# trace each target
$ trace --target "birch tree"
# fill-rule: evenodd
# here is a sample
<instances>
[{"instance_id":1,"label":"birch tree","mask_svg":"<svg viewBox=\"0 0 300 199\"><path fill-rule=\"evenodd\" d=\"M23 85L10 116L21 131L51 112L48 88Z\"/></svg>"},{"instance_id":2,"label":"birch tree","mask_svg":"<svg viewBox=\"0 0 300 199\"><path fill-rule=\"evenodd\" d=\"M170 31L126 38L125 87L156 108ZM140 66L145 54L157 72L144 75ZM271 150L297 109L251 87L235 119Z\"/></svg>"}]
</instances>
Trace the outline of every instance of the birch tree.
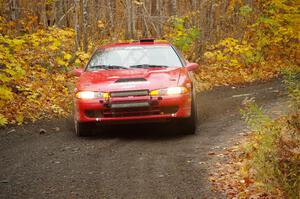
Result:
<instances>
[{"instance_id":1,"label":"birch tree","mask_svg":"<svg viewBox=\"0 0 300 199\"><path fill-rule=\"evenodd\" d=\"M83 49L86 53L88 50L88 0L83 0Z\"/></svg>"},{"instance_id":2,"label":"birch tree","mask_svg":"<svg viewBox=\"0 0 300 199\"><path fill-rule=\"evenodd\" d=\"M17 1L15 0L10 0L9 3L10 12L11 16L10 15L11 19L12 20L16 20L17 18Z\"/></svg>"},{"instance_id":3,"label":"birch tree","mask_svg":"<svg viewBox=\"0 0 300 199\"><path fill-rule=\"evenodd\" d=\"M46 0L42 0L39 5L41 6L39 6L40 10L40 22L43 26L45 28L49 27L48 26L47 15L46 4Z\"/></svg>"},{"instance_id":4,"label":"birch tree","mask_svg":"<svg viewBox=\"0 0 300 199\"><path fill-rule=\"evenodd\" d=\"M177 14L177 0L171 0L171 14L174 16L178 15Z\"/></svg>"},{"instance_id":5,"label":"birch tree","mask_svg":"<svg viewBox=\"0 0 300 199\"><path fill-rule=\"evenodd\" d=\"M127 39L133 39L134 37L135 31L135 27L134 18L135 20L134 11L134 2L133 4L132 0L127 0L125 1L126 17L126 23L127 21L125 37Z\"/></svg>"},{"instance_id":6,"label":"birch tree","mask_svg":"<svg viewBox=\"0 0 300 199\"><path fill-rule=\"evenodd\" d=\"M74 24L75 34L75 38L76 50L78 50L80 48L81 44L81 37L79 25L79 19L78 21L79 15L79 0L74 0Z\"/></svg>"}]
</instances>

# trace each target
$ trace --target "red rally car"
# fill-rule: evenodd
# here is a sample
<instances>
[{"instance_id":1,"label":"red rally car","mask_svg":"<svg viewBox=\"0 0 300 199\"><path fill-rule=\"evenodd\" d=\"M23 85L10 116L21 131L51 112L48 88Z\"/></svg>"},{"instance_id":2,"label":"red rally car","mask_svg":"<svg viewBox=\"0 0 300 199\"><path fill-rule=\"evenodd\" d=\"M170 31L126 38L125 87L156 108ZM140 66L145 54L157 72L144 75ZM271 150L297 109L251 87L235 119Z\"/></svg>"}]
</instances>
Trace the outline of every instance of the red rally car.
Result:
<instances>
[{"instance_id":1,"label":"red rally car","mask_svg":"<svg viewBox=\"0 0 300 199\"><path fill-rule=\"evenodd\" d=\"M164 41L156 41L152 39L144 39L139 41L124 43L118 43L102 46L95 52L84 69L75 69L74 74L79 77L74 92L74 115L75 131L78 136L86 136L89 134L91 123L112 124L125 123L174 121L174 125L178 125L184 132L192 134L196 132L197 118L196 95L192 79L192 72L198 68L198 64L187 62L173 45Z\"/></svg>"}]
</instances>

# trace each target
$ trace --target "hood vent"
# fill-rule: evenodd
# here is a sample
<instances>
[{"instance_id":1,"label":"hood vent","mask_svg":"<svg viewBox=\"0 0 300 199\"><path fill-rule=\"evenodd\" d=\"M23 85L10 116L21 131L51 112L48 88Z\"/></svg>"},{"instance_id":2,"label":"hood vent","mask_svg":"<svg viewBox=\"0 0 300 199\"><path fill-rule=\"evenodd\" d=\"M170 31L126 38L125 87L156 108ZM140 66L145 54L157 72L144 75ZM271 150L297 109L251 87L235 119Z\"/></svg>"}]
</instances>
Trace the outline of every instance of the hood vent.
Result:
<instances>
[{"instance_id":1,"label":"hood vent","mask_svg":"<svg viewBox=\"0 0 300 199\"><path fill-rule=\"evenodd\" d=\"M114 83L118 83L131 82L137 82L148 81L146 79L142 78L121 78L123 79L119 79Z\"/></svg>"}]
</instances>

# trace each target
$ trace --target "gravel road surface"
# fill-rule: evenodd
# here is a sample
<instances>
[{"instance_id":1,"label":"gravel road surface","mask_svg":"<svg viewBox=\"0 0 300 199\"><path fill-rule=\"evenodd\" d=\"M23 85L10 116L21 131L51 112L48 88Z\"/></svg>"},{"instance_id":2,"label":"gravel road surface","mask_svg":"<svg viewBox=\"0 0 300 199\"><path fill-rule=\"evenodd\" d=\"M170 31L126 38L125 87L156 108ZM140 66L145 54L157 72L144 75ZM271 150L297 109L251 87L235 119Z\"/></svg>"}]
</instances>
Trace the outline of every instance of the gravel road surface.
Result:
<instances>
[{"instance_id":1,"label":"gravel road surface","mask_svg":"<svg viewBox=\"0 0 300 199\"><path fill-rule=\"evenodd\" d=\"M239 110L242 100L246 97L254 97L259 104L265 107L276 106L286 100L286 93L282 87L280 79L267 82L254 83L248 85L232 87L220 87L211 91L200 93L198 98L199 128L196 135L185 135L170 125L133 125L105 128L95 136L84 138L75 137L72 128L72 121L67 119L43 121L18 127L13 126L0 130L0 198L150 198L222 198L222 195L215 195L211 192L208 179L213 157L209 153L215 149L225 146L229 143L246 128L240 117Z\"/></svg>"}]
</instances>

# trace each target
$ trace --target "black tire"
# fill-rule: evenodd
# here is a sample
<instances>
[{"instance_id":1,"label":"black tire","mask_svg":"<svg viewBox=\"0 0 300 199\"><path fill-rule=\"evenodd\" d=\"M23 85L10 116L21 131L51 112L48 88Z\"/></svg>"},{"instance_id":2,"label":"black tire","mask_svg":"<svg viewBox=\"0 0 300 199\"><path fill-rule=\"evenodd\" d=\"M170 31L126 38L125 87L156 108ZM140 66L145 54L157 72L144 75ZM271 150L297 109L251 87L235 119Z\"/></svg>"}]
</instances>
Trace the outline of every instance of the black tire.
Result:
<instances>
[{"instance_id":1,"label":"black tire","mask_svg":"<svg viewBox=\"0 0 300 199\"><path fill-rule=\"evenodd\" d=\"M198 122L197 104L196 95L194 91L192 96L191 111L191 116L187 118L183 119L179 122L180 126L180 130L186 134L195 134L197 130Z\"/></svg>"},{"instance_id":2,"label":"black tire","mask_svg":"<svg viewBox=\"0 0 300 199\"><path fill-rule=\"evenodd\" d=\"M75 134L79 137L86 137L91 135L91 127L89 123L81 123L76 121L74 122L75 130Z\"/></svg>"}]
</instances>

